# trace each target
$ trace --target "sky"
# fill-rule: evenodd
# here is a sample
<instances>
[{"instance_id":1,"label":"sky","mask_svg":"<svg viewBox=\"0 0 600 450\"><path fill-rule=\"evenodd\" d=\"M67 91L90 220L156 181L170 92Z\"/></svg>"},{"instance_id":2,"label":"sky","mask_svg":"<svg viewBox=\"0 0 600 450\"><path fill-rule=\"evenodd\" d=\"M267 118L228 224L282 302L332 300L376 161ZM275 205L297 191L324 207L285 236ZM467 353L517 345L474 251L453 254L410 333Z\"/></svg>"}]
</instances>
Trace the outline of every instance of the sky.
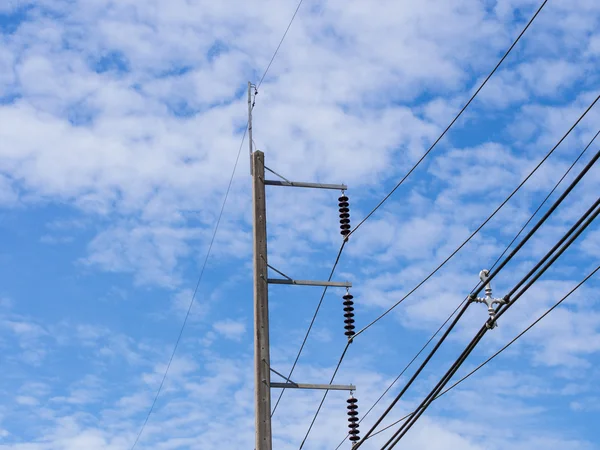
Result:
<instances>
[{"instance_id":1,"label":"sky","mask_svg":"<svg viewBox=\"0 0 600 450\"><path fill-rule=\"evenodd\" d=\"M130 450L161 381L195 287L234 166L247 119L247 82L258 83L298 3L294 0L117 0L3 0L0 4L0 450ZM255 147L265 152L266 165L290 180L348 184L352 222L355 226L393 187L450 122L514 40L541 2L529 0L428 0L424 1L305 0L257 95L253 122ZM366 325L399 300L464 241L536 165L599 94L600 4L595 0L551 0L492 79L423 164L348 241L333 280L352 282L358 329ZM433 405L397 448L484 450L551 448L599 450L600 302L597 298L598 279L592 279L509 350ZM253 449L252 200L248 148L245 141L218 232L191 314L162 392L136 449ZM477 282L480 270L489 268L600 127L600 108L595 107L508 204L444 268L395 310L354 340L334 382L355 385L361 417ZM267 187L269 263L295 279L327 279L340 245L336 192ZM596 267L600 250L600 228L594 223L488 334L458 373L463 375L504 345ZM271 365L284 374L290 369L320 297L319 287L270 287ZM600 186L600 169L595 166L544 226L492 283L495 297L507 293L594 201ZM345 344L341 289L329 289L292 380L305 383L328 383ZM430 390L488 317L484 305L473 305L426 370L384 423L403 417ZM323 393L295 390L286 392L273 420L274 449L298 449ZM303 448L333 450L347 433L346 392L331 392ZM410 375L412 367L360 426L363 435ZM558 190L559 194L600 147L600 140L590 147ZM379 448L390 432L368 441L363 448Z\"/></svg>"}]
</instances>

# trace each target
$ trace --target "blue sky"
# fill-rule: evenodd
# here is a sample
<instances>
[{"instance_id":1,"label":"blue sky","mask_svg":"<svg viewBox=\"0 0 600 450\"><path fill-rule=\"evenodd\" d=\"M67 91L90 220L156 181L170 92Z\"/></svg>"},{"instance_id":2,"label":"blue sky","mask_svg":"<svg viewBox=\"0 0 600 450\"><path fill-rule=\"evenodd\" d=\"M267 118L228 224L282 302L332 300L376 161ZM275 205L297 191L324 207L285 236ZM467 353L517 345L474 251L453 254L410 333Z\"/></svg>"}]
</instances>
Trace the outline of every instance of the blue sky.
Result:
<instances>
[{"instance_id":1,"label":"blue sky","mask_svg":"<svg viewBox=\"0 0 600 450\"><path fill-rule=\"evenodd\" d=\"M150 406L181 325L205 255L238 150L246 118L246 82L259 80L296 6L296 1L74 0L10 0L0 5L0 274L0 450L129 450ZM289 179L348 184L353 224L366 215L436 138L492 68L539 4L531 0L401 2L348 0L305 1L258 95L254 120L254 139L269 166ZM475 229L527 174L598 95L600 47L600 4L593 0L552 0L460 121L404 186L352 238L343 255L335 279L352 281L360 329L409 291ZM552 448L590 450L598 447L600 315L595 293L600 284L594 278L515 346L435 405L406 437L405 446L433 450L459 448L468 450ZM195 305L162 394L138 447L142 449L250 448L253 443L251 196L246 146ZM596 106L515 198L437 276L353 343L335 382L356 384L361 413L367 409L477 282L480 269L489 267L598 129L600 113ZM337 193L268 188L269 262L298 279L326 279L340 244L337 217ZM482 342L461 371L465 373L507 342L591 271L600 255L600 231L593 225ZM279 372L289 371L320 295L320 289L276 286L271 289L271 363ZM494 282L495 295L508 291L597 197L600 173L595 167L553 217ZM327 383L344 346L342 291L329 291L296 371L295 382ZM475 304L389 421L402 417L426 394L487 317L485 307ZM320 398L319 392L287 391L273 422L276 449L298 449ZM331 393L306 445L311 449L333 450L346 433L345 393ZM398 391L400 383L362 425L363 433ZM599 147L596 142L566 181L570 181Z\"/></svg>"}]
</instances>

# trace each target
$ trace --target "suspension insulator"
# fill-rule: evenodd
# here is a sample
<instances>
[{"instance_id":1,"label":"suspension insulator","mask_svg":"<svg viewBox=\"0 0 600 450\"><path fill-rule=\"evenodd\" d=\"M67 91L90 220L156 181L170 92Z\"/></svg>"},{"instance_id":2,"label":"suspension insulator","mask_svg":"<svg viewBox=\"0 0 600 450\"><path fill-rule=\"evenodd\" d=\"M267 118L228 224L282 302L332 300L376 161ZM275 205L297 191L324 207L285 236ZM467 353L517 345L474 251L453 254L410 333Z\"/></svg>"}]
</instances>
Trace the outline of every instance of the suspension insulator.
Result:
<instances>
[{"instance_id":1,"label":"suspension insulator","mask_svg":"<svg viewBox=\"0 0 600 450\"><path fill-rule=\"evenodd\" d=\"M349 431L349 440L354 443L360 439L359 433L359 422L357 409L358 409L357 403L357 399L352 396L347 400L348 405L347 407L348 411Z\"/></svg>"},{"instance_id":2,"label":"suspension insulator","mask_svg":"<svg viewBox=\"0 0 600 450\"><path fill-rule=\"evenodd\" d=\"M353 297L350 293L346 293L343 297L344 301L343 303L344 307L344 311L345 335L349 338L355 335L354 315L354 307Z\"/></svg>"},{"instance_id":3,"label":"suspension insulator","mask_svg":"<svg viewBox=\"0 0 600 450\"><path fill-rule=\"evenodd\" d=\"M348 198L345 194L338 198L339 204L339 211L341 235L345 237L349 234L351 229L350 222L349 205Z\"/></svg>"}]
</instances>

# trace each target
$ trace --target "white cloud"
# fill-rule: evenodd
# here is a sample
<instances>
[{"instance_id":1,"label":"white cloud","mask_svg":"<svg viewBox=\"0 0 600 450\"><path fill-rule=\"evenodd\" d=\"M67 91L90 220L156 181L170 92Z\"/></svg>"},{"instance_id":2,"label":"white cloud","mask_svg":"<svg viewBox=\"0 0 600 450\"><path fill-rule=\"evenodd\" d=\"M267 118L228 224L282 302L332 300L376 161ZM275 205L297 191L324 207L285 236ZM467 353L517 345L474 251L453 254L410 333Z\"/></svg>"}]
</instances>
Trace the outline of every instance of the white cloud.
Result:
<instances>
[{"instance_id":1,"label":"white cloud","mask_svg":"<svg viewBox=\"0 0 600 450\"><path fill-rule=\"evenodd\" d=\"M235 320L230 319L213 323L213 329L226 338L235 340L240 341L246 333L246 325L245 321Z\"/></svg>"},{"instance_id":2,"label":"white cloud","mask_svg":"<svg viewBox=\"0 0 600 450\"><path fill-rule=\"evenodd\" d=\"M84 263L74 269L94 278L98 271L130 274L136 284L132 294L145 297L151 287L170 288L174 311L185 309L191 296L186 279L195 277L211 235L246 119L245 83L267 64L292 10L287 2L200 2L43 0L3 3L4 12L30 4L28 19L13 34L3 35L0 47L0 91L9 95L0 111L0 206L35 213L38 207L67 206L79 219L43 216L52 234L32 240L57 241L72 233L85 254L64 256ZM483 2L434 0L408 3L328 0L325 4L305 3L259 94L255 110L255 141L267 154L267 165L295 180L345 182L350 186L353 220L356 224L433 141L517 33L536 2L525 0ZM339 271L356 285L358 320L364 324L400 298L453 250L487 215L592 100L597 41L598 3L591 0L552 1L483 94L427 162L352 239ZM67 320L53 327L40 318L9 316L1 322L23 352L13 365L50 359L70 376L43 379L43 388L23 387L13 401L41 422L20 421L22 428L0 422L12 440L0 447L8 449L122 449L131 445L165 369L172 344L161 326L171 319L166 304L149 317L162 320L160 329L146 326L142 313L134 324L119 323L120 302L107 318L100 313L94 326ZM252 443L252 362L242 343L249 325L249 302L220 302L231 289L237 299L252 270L246 260L251 248L248 164L245 147L209 267L218 267L193 325L201 331L184 339L141 444L155 448L246 447ZM512 384L493 377L480 382L486 389L463 391L408 435L409 444L423 449L595 448L562 428L550 433L544 421L544 393L562 383L555 378L587 367L598 353L599 324L596 313L570 303L551 317L505 358L519 368ZM361 405L368 405L396 373L395 363L456 306L522 223L599 121L596 111L515 200L450 264L380 325L383 345L362 354L357 340L339 378L360 385ZM325 271L320 255L339 245L335 193L269 190L270 262L292 275ZM575 282L580 274L566 263L513 309L477 354L481 356L513 335ZM320 393L290 392L274 427L278 448L297 448ZM495 292L504 292L579 211L569 206L557 216L494 284ZM330 449L345 432L343 395L331 395L309 442L312 448ZM311 358L332 358L340 338L320 315ZM450 352L461 346L488 313L473 306L449 344ZM516 413L526 424L507 423L504 435L491 433L484 418L499 410ZM297 379L327 381L333 367L301 361ZM293 327L279 326L284 338L303 335L295 308L279 308L273 321L288 318ZM547 372L549 385L543 389L519 374L540 365ZM590 234L579 259L583 266L594 256L595 233ZM580 204L597 194L597 179L578 192ZM220 354L222 337L236 341L234 359ZM276 359L285 368L295 352L286 347ZM423 383L401 408L416 402ZM372 370L365 361L386 354ZM499 388L513 392L518 398L505 398ZM572 409L587 409L573 400Z\"/></svg>"}]
</instances>

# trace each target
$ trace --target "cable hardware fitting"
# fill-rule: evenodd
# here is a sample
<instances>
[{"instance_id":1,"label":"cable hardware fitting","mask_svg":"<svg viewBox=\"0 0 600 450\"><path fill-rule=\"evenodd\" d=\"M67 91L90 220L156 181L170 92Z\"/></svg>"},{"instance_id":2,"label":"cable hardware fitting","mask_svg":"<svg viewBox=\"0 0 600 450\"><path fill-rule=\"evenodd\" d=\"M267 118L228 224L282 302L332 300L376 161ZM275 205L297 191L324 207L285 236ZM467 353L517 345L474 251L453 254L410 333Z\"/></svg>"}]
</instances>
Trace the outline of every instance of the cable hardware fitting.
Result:
<instances>
[{"instance_id":1,"label":"cable hardware fitting","mask_svg":"<svg viewBox=\"0 0 600 450\"><path fill-rule=\"evenodd\" d=\"M477 303L483 303L487 305L490 318L486 324L489 329L494 329L497 325L495 321L496 312L494 306L499 305L503 305L508 303L508 298L493 298L492 291L491 283L487 282L489 275L489 270L485 269L479 273L479 277L482 282L485 283L485 297L477 297L473 294L469 296L470 300Z\"/></svg>"}]
</instances>

